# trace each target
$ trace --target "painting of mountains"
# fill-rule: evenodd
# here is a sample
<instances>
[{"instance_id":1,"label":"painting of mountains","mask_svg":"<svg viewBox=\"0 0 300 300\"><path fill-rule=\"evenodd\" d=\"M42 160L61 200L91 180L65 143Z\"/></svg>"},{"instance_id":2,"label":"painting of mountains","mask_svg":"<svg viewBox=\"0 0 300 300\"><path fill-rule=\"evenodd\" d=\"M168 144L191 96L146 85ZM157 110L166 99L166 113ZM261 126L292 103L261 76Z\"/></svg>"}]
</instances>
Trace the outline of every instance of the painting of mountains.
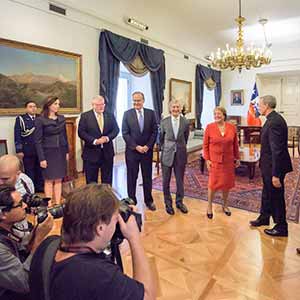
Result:
<instances>
[{"instance_id":1,"label":"painting of mountains","mask_svg":"<svg viewBox=\"0 0 300 300\"><path fill-rule=\"evenodd\" d=\"M21 113L24 109L24 104L29 100L35 101L41 109L45 99L50 96L58 96L62 104L61 113L79 113L81 109L81 55L54 49L38 46L2 39L0 39L0 115L12 115Z\"/></svg>"}]
</instances>

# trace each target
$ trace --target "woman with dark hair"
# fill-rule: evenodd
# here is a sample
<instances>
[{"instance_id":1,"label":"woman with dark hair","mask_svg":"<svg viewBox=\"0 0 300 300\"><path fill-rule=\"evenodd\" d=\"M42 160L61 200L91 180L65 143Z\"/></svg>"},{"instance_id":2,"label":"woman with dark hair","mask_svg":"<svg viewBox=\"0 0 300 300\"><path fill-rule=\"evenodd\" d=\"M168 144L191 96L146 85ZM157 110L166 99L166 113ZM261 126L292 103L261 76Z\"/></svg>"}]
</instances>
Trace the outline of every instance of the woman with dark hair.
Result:
<instances>
[{"instance_id":1,"label":"woman with dark hair","mask_svg":"<svg viewBox=\"0 0 300 300\"><path fill-rule=\"evenodd\" d=\"M221 190L223 194L223 212L228 216L232 215L228 207L228 198L229 190L234 187L235 177L235 167L239 166L239 150L237 134L235 125L225 121L227 116L225 108L219 106L214 109L214 116L215 122L208 124L205 131L203 146L203 154L209 174L208 191L208 202L207 217L212 220L213 216L212 207L212 202L214 195L217 190Z\"/></svg>"},{"instance_id":2,"label":"woman with dark hair","mask_svg":"<svg viewBox=\"0 0 300 300\"><path fill-rule=\"evenodd\" d=\"M68 144L65 119L63 115L59 115L58 111L60 107L60 100L56 97L48 97L45 102L42 109L41 116L36 119L35 128L35 145L45 181L44 188L45 196L52 198L52 205L60 203L62 188L62 179L66 176L67 170L68 150Z\"/></svg>"}]
</instances>

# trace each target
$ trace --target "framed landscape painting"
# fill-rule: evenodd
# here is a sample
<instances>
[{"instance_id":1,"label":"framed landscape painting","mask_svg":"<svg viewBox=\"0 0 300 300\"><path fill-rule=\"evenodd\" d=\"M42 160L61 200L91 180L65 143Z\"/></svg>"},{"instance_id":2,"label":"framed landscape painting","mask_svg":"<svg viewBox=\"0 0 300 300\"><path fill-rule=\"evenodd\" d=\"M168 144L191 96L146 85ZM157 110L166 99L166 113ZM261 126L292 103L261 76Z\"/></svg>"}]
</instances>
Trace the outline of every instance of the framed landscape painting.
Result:
<instances>
[{"instance_id":1,"label":"framed landscape painting","mask_svg":"<svg viewBox=\"0 0 300 300\"><path fill-rule=\"evenodd\" d=\"M61 101L60 113L81 113L82 104L81 55L64 51L8 40L0 38L0 115L16 115L24 112L24 104L29 100L34 100L40 109L44 100L50 96L57 96Z\"/></svg>"},{"instance_id":2,"label":"framed landscape painting","mask_svg":"<svg viewBox=\"0 0 300 300\"><path fill-rule=\"evenodd\" d=\"M189 113L191 112L192 94L192 82L177 79L171 78L170 81L170 95L169 99L170 101L174 100L178 100L181 102L183 111L184 114Z\"/></svg>"}]
</instances>

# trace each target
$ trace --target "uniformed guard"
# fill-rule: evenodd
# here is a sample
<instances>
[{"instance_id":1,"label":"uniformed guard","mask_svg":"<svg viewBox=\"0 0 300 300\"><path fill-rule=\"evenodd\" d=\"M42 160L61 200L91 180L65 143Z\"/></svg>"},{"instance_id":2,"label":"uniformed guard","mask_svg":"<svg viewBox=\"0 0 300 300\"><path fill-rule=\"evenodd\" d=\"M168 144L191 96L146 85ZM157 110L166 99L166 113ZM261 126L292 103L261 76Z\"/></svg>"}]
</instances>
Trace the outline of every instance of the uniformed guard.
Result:
<instances>
[{"instance_id":1,"label":"uniformed guard","mask_svg":"<svg viewBox=\"0 0 300 300\"><path fill-rule=\"evenodd\" d=\"M17 156L23 161L25 172L33 181L37 192L42 192L44 184L39 161L37 155L34 141L35 119L38 115L36 114L37 110L37 104L33 101L27 101L25 104L26 113L18 116L16 119L14 130L15 146Z\"/></svg>"}]
</instances>

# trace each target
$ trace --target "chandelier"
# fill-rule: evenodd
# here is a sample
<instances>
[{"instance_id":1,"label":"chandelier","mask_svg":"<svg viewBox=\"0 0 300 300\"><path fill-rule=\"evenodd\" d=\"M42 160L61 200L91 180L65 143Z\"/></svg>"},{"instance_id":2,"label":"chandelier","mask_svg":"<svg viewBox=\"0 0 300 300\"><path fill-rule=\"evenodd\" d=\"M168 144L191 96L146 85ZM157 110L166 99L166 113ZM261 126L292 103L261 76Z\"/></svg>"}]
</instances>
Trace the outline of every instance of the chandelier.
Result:
<instances>
[{"instance_id":1,"label":"chandelier","mask_svg":"<svg viewBox=\"0 0 300 300\"><path fill-rule=\"evenodd\" d=\"M221 69L229 69L234 70L237 68L241 74L242 69L245 68L248 70L253 67L257 68L263 65L270 64L271 60L271 52L268 46L272 44L268 44L261 48L257 48L252 44L248 47L244 49L243 28L243 24L246 20L241 14L241 0L239 0L239 16L235 20L238 26L238 36L235 48L230 48L228 43L226 45L226 49L222 51L219 47L217 52L215 53L212 52L209 59L213 67ZM265 26L265 23L261 25Z\"/></svg>"}]
</instances>

